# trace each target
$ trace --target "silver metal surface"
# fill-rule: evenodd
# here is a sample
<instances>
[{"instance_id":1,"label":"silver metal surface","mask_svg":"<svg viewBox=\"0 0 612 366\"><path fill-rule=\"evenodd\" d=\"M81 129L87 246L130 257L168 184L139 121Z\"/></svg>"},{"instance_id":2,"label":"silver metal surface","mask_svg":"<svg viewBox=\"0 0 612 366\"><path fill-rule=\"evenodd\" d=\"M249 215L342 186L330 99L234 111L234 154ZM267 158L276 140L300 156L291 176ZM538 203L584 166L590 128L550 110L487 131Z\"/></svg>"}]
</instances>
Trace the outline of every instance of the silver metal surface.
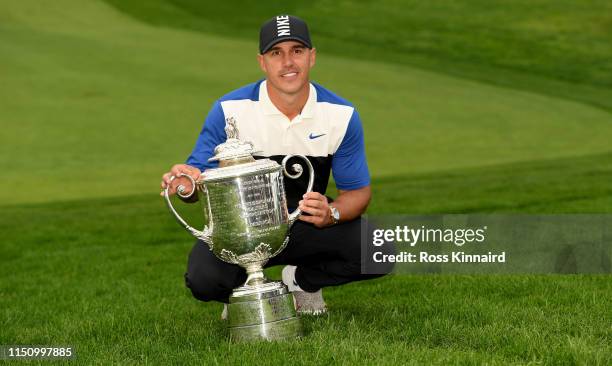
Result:
<instances>
[{"instance_id":1,"label":"silver metal surface","mask_svg":"<svg viewBox=\"0 0 612 366\"><path fill-rule=\"evenodd\" d=\"M275 296L281 295L289 293L287 287L281 282L266 282L266 283L259 285L254 286L244 285L234 289L232 295L230 299L231 302L241 302L248 301L259 300L270 297Z\"/></svg>"},{"instance_id":2,"label":"silver metal surface","mask_svg":"<svg viewBox=\"0 0 612 366\"><path fill-rule=\"evenodd\" d=\"M170 185L164 190L164 198L169 209L177 221L189 232L194 236L199 239L207 243L211 249L213 247L213 243L211 238L212 228L205 224L204 230L200 231L194 228L187 224L174 208L170 199L169 192ZM191 193L187 195L183 195L179 194L184 198L188 198L192 196L196 189L192 189ZM193 181L193 178L186 174L180 174L178 177L188 177ZM177 177L173 176L170 179L171 183ZM197 185L191 186L197 189ZM184 192L184 185L182 190ZM180 188L181 186L177 187Z\"/></svg>"},{"instance_id":3,"label":"silver metal surface","mask_svg":"<svg viewBox=\"0 0 612 366\"><path fill-rule=\"evenodd\" d=\"M295 318L296 314L292 294L282 294L257 300L238 302L231 302L228 306L229 318L231 327L239 327L243 326L267 323L290 318Z\"/></svg>"},{"instance_id":4,"label":"silver metal surface","mask_svg":"<svg viewBox=\"0 0 612 366\"><path fill-rule=\"evenodd\" d=\"M265 323L241 327L233 327L229 328L230 334L230 339L235 342L247 342L260 340L264 339L270 341L288 340L298 338L303 336L303 329L299 318L295 317L274 322Z\"/></svg>"},{"instance_id":5,"label":"silver metal surface","mask_svg":"<svg viewBox=\"0 0 612 366\"><path fill-rule=\"evenodd\" d=\"M204 179L208 183L218 181L222 181L237 177L260 174L275 170L281 168L275 161L268 159L259 159L261 160L251 161L244 163L227 166L222 169L219 168L215 169L208 169L203 173L203 177L199 180L200 184L204 184Z\"/></svg>"},{"instance_id":6,"label":"silver metal surface","mask_svg":"<svg viewBox=\"0 0 612 366\"><path fill-rule=\"evenodd\" d=\"M191 184L192 189L189 193L185 193L186 189L187 188L183 185L179 185L177 188L177 195L184 199L190 198L195 192L196 188L196 183L194 179L194 178L187 174L181 174L180 176L188 178L191 182L192 186ZM176 177L171 177L170 181L172 182L175 178Z\"/></svg>"},{"instance_id":7,"label":"silver metal surface","mask_svg":"<svg viewBox=\"0 0 612 366\"><path fill-rule=\"evenodd\" d=\"M299 178L302 174L303 170L302 166L298 164L293 164L292 167L296 173L292 175L287 171L286 167L289 160L294 157L298 157L302 159L306 164L309 169L309 178L308 187L306 192L311 192L313 187L314 179L314 170L312 165L306 157L302 155L287 155L282 159L281 165L283 166L284 174L290 178L295 179ZM299 208L293 211L289 216L289 225L291 226L298 219L302 212Z\"/></svg>"},{"instance_id":8,"label":"silver metal surface","mask_svg":"<svg viewBox=\"0 0 612 366\"><path fill-rule=\"evenodd\" d=\"M200 200L206 224L202 231L193 228L182 219L173 206L168 193L169 187L165 189L164 197L171 212L182 226L194 236L206 243L216 256L226 262L240 265L246 270L248 277L244 285L236 289L230 299L231 303L229 319L231 338L238 340L257 338L275 339L299 336L301 332L299 321L295 316L292 297L282 283L268 281L263 274L263 267L268 260L282 251L288 243L290 228L302 212L298 209L288 214L283 175L296 180L300 177L304 169L300 164L292 164L293 174L288 172L287 167L289 159L296 157L304 161L309 171L308 192L312 191L314 180L314 170L309 160L301 155L291 155L284 158L281 165L269 159L256 160L252 157L253 145L238 139L239 135L234 118L227 118L226 125L227 141L215 148L215 155L210 161L219 161L219 168L207 169L196 182L190 177ZM185 199L194 193L185 194L184 187L178 194Z\"/></svg>"},{"instance_id":9,"label":"silver metal surface","mask_svg":"<svg viewBox=\"0 0 612 366\"><path fill-rule=\"evenodd\" d=\"M250 142L239 140L239 132L236 123L235 118L231 117L226 119L226 124L225 129L227 140L223 143L214 148L215 155L207 161L220 161L220 167L224 166L223 162L237 162L241 163L246 161L250 161L254 160L252 156L255 152L253 144ZM242 158L248 158L245 160Z\"/></svg>"}]
</instances>

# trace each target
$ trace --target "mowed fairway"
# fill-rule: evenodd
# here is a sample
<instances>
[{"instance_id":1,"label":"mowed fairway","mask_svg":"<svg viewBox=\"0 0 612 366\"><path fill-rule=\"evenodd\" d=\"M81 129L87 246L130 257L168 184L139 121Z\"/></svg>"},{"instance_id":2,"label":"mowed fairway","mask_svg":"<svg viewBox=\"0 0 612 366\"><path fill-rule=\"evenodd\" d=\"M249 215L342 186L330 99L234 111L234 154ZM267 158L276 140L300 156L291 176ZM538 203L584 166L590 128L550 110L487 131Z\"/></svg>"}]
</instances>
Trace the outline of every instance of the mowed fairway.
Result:
<instances>
[{"instance_id":1,"label":"mowed fairway","mask_svg":"<svg viewBox=\"0 0 612 366\"><path fill-rule=\"evenodd\" d=\"M179 19L198 19L198 11L185 15L163 1L153 1L150 9L130 8L127 14L102 1L63 0L50 2L18 1L0 4L0 180L5 188L0 193L0 344L73 344L82 363L285 363L525 363L608 364L612 362L612 286L609 275L491 276L397 276L325 290L331 315L303 320L309 334L303 341L272 344L232 345L225 340L219 305L195 302L181 281L192 239L174 223L158 195L159 176L173 163L183 161L190 151L210 106L221 94L262 77L256 65L257 29L250 40L222 29L214 31L172 25ZM568 80L555 79L557 70L533 75L513 67L511 83L483 82L505 72L501 64L478 61L487 74L475 79L441 64L424 65L390 54L391 63L371 55L363 57L337 49L320 49L313 79L355 102L363 119L374 194L369 213L441 213L486 212L551 213L612 212L612 115L603 98L611 94L604 65L586 74L567 69L588 82L576 86L582 97L563 98ZM329 48L339 45L322 28L319 34ZM196 223L197 206L183 208ZM389 3L387 13L403 8ZM170 18L155 26L159 14ZM594 45L593 55L606 54ZM587 55L586 42L578 53ZM556 22L543 18L542 26Z\"/></svg>"}]
</instances>

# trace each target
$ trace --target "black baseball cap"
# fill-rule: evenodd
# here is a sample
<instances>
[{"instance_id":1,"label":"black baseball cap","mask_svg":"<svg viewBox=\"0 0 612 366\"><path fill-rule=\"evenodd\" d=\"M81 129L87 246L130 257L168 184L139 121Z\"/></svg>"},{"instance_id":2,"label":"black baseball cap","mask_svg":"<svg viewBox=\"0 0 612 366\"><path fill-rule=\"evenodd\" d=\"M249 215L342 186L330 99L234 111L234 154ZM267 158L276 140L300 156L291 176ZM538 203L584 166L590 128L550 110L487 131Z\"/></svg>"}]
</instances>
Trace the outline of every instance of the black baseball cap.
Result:
<instances>
[{"instance_id":1,"label":"black baseball cap","mask_svg":"<svg viewBox=\"0 0 612 366\"><path fill-rule=\"evenodd\" d=\"M289 15L279 15L265 22L260 29L260 39L259 48L260 54L264 54L277 43L288 40L294 40L304 44L307 48L312 49L312 46L307 25L303 20L297 17Z\"/></svg>"}]
</instances>

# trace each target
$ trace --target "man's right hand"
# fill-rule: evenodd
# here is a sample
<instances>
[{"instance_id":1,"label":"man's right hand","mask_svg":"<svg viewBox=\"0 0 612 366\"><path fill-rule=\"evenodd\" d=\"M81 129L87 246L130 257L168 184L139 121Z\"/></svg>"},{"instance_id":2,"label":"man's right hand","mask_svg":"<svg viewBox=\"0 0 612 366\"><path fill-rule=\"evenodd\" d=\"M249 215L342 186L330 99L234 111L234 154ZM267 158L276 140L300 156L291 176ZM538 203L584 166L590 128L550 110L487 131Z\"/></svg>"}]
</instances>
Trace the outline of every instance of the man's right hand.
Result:
<instances>
[{"instance_id":1,"label":"man's right hand","mask_svg":"<svg viewBox=\"0 0 612 366\"><path fill-rule=\"evenodd\" d=\"M165 173L162 177L161 185L162 191L159 195L164 196L164 190L168 187L170 187L168 191L170 195L174 195L178 186L182 185L186 188L186 192L192 192L193 188L191 182L188 178L184 177L178 177L179 174L186 174L190 176L197 181L201 174L201 172L198 168L185 164L176 164L171 168L169 172ZM172 181L169 179L173 176L177 177Z\"/></svg>"}]
</instances>

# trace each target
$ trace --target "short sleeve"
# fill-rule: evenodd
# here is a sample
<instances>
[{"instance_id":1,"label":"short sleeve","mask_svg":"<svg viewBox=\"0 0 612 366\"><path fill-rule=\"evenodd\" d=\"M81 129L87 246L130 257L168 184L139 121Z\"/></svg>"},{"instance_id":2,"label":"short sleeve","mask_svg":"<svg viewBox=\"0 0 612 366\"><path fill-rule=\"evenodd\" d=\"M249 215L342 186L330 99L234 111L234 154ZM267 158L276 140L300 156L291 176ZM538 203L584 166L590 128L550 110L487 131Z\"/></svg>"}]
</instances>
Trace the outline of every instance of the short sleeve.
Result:
<instances>
[{"instance_id":1,"label":"short sleeve","mask_svg":"<svg viewBox=\"0 0 612 366\"><path fill-rule=\"evenodd\" d=\"M194 148L191 154L187 159L186 164L196 167L203 171L206 169L215 167L219 164L216 162L208 162L208 159L214 155L214 148L226 140L226 134L224 129L225 125L225 119L223 110L219 101L215 102L206 119L202 130L197 140Z\"/></svg>"},{"instance_id":2,"label":"short sleeve","mask_svg":"<svg viewBox=\"0 0 612 366\"><path fill-rule=\"evenodd\" d=\"M354 110L350 120L345 134L337 150L333 155L332 160L332 172L337 188L343 190L352 190L361 188L370 184L370 177L365 154L363 130L360 118L358 112Z\"/></svg>"}]
</instances>

